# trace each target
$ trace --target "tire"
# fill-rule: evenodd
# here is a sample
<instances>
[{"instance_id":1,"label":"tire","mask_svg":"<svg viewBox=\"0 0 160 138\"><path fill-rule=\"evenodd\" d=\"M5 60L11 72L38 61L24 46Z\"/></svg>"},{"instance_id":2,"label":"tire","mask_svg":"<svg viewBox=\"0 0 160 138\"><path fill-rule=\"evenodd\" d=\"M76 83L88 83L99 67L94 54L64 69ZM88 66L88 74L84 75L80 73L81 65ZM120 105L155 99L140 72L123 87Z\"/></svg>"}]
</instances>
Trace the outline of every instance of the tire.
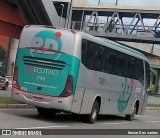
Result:
<instances>
[{"instance_id":1,"label":"tire","mask_svg":"<svg viewBox=\"0 0 160 138\"><path fill-rule=\"evenodd\" d=\"M86 116L86 119L87 123L94 124L96 120L99 113L99 108L100 110L99 104L97 100L95 100L95 102L93 104L92 109L90 114Z\"/></svg>"},{"instance_id":2,"label":"tire","mask_svg":"<svg viewBox=\"0 0 160 138\"><path fill-rule=\"evenodd\" d=\"M137 107L135 103L134 108L132 114L128 115L126 115L126 119L130 121L133 121L135 117L136 113L136 109Z\"/></svg>"},{"instance_id":3,"label":"tire","mask_svg":"<svg viewBox=\"0 0 160 138\"><path fill-rule=\"evenodd\" d=\"M9 84L6 82L4 85L3 90L7 90Z\"/></svg>"},{"instance_id":4,"label":"tire","mask_svg":"<svg viewBox=\"0 0 160 138\"><path fill-rule=\"evenodd\" d=\"M56 111L52 109L48 109L39 107L37 107L37 111L39 115L44 116L54 116L56 113Z\"/></svg>"}]
</instances>

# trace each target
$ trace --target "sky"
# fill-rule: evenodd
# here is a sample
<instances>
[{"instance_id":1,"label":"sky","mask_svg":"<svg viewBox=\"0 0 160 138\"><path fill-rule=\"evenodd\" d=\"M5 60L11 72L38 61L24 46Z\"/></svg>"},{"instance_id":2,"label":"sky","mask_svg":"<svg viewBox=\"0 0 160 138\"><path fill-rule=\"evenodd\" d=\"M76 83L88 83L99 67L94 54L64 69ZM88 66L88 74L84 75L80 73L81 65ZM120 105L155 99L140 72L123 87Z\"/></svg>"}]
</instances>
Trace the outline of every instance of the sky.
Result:
<instances>
[{"instance_id":1,"label":"sky","mask_svg":"<svg viewBox=\"0 0 160 138\"><path fill-rule=\"evenodd\" d=\"M139 6L154 7L160 7L160 0L118 0L118 5L123 6ZM72 1L76 1L77 4L77 2L80 3L86 3L86 1L87 1L88 4L98 4L98 2L99 0L74 0ZM102 5L115 5L116 1L117 0L100 0L101 4Z\"/></svg>"},{"instance_id":2,"label":"sky","mask_svg":"<svg viewBox=\"0 0 160 138\"><path fill-rule=\"evenodd\" d=\"M77 4L79 3L82 4L80 3L85 4L83 3L87 4L88 2L88 0L73 0L74 1L72 2ZM94 4L97 2L95 0L91 0L92 3L94 3L92 1L95 1Z\"/></svg>"}]
</instances>

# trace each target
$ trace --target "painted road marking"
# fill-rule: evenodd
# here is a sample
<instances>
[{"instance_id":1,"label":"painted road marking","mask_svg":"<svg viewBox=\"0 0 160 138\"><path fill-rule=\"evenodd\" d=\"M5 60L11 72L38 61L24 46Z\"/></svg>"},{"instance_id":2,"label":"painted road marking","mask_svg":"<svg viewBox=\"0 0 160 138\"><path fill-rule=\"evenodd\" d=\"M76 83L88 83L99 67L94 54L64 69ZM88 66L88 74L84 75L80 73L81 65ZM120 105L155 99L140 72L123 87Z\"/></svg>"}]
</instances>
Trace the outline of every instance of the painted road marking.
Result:
<instances>
[{"instance_id":1,"label":"painted road marking","mask_svg":"<svg viewBox=\"0 0 160 138\"><path fill-rule=\"evenodd\" d=\"M146 122L155 123L160 123L160 121L148 121Z\"/></svg>"},{"instance_id":2,"label":"painted road marking","mask_svg":"<svg viewBox=\"0 0 160 138\"><path fill-rule=\"evenodd\" d=\"M159 110L155 110L157 109L153 110L146 110L146 112L155 112L155 111L159 112Z\"/></svg>"},{"instance_id":3,"label":"painted road marking","mask_svg":"<svg viewBox=\"0 0 160 138\"><path fill-rule=\"evenodd\" d=\"M52 128L56 128L67 127L71 127L69 126L44 126L42 127L34 127L22 128L14 128L17 129L43 129Z\"/></svg>"},{"instance_id":4,"label":"painted road marking","mask_svg":"<svg viewBox=\"0 0 160 138\"><path fill-rule=\"evenodd\" d=\"M100 123L103 125L115 125L122 124L126 124L130 122L112 122L110 123Z\"/></svg>"},{"instance_id":5,"label":"painted road marking","mask_svg":"<svg viewBox=\"0 0 160 138\"><path fill-rule=\"evenodd\" d=\"M150 118L160 118L160 117L148 116L142 116L138 115L137 117L141 117Z\"/></svg>"}]
</instances>

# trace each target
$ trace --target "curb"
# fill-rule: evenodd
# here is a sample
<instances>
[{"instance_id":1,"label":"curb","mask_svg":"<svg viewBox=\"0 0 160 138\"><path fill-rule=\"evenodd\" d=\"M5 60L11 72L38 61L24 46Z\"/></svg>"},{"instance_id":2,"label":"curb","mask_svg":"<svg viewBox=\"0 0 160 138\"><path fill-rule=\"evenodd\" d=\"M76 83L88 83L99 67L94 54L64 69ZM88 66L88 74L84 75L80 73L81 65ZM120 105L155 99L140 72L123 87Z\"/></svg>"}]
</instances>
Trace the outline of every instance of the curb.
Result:
<instances>
[{"instance_id":1,"label":"curb","mask_svg":"<svg viewBox=\"0 0 160 138\"><path fill-rule=\"evenodd\" d=\"M34 109L35 107L30 105L24 104L0 104L0 108L13 108L26 109Z\"/></svg>"}]
</instances>

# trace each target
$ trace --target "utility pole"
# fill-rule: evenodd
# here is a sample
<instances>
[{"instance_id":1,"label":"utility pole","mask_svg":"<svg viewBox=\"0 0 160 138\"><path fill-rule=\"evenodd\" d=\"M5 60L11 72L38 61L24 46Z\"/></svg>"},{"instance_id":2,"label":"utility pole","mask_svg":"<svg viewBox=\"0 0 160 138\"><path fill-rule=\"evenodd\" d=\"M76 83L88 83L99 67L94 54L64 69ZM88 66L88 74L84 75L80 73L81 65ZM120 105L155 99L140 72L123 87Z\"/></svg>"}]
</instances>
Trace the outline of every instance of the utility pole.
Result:
<instances>
[{"instance_id":1,"label":"utility pole","mask_svg":"<svg viewBox=\"0 0 160 138\"><path fill-rule=\"evenodd\" d=\"M63 13L64 8L64 4L60 4L62 7L60 19L59 27L63 28L62 27L61 25ZM64 26L63 25L63 27L64 27Z\"/></svg>"},{"instance_id":2,"label":"utility pole","mask_svg":"<svg viewBox=\"0 0 160 138\"><path fill-rule=\"evenodd\" d=\"M94 17L94 27L96 23L96 17ZM100 5L100 0L98 0L98 5Z\"/></svg>"},{"instance_id":3,"label":"utility pole","mask_svg":"<svg viewBox=\"0 0 160 138\"><path fill-rule=\"evenodd\" d=\"M119 5L118 4L118 0L116 0L115 6Z\"/></svg>"}]
</instances>

